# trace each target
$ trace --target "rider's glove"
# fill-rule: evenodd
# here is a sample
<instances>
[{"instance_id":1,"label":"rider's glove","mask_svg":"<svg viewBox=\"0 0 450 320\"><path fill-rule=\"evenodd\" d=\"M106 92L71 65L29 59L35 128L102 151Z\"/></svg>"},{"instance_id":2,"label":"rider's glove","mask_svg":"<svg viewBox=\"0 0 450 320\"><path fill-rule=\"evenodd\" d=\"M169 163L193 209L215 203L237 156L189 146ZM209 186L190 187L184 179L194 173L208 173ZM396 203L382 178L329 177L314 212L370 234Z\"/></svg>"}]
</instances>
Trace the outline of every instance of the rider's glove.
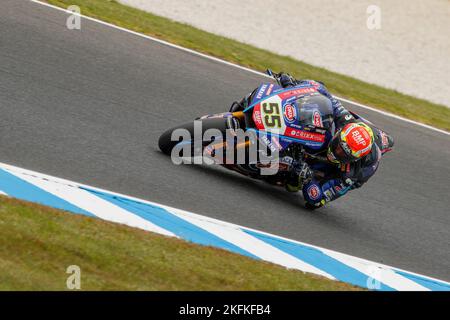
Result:
<instances>
[{"instance_id":1,"label":"rider's glove","mask_svg":"<svg viewBox=\"0 0 450 320\"><path fill-rule=\"evenodd\" d=\"M294 162L294 159L292 157L288 156L284 156L284 157L280 159L280 165L284 166L285 168L289 170L291 169Z\"/></svg>"},{"instance_id":2,"label":"rider's glove","mask_svg":"<svg viewBox=\"0 0 450 320\"><path fill-rule=\"evenodd\" d=\"M309 166L306 162L302 162L300 165L295 168L302 185L305 184L309 183L312 179L314 174L312 170L311 170Z\"/></svg>"},{"instance_id":3,"label":"rider's glove","mask_svg":"<svg viewBox=\"0 0 450 320\"><path fill-rule=\"evenodd\" d=\"M313 171L310 168L306 162L301 162L299 163L295 161L292 165L292 177L287 181L286 186L286 190L290 192L296 192L300 190L304 185L309 183L312 179L314 175Z\"/></svg>"},{"instance_id":4,"label":"rider's glove","mask_svg":"<svg viewBox=\"0 0 450 320\"><path fill-rule=\"evenodd\" d=\"M279 78L279 81L282 87L285 88L290 86L294 86L295 84L295 79L293 78L288 74L282 73Z\"/></svg>"}]
</instances>

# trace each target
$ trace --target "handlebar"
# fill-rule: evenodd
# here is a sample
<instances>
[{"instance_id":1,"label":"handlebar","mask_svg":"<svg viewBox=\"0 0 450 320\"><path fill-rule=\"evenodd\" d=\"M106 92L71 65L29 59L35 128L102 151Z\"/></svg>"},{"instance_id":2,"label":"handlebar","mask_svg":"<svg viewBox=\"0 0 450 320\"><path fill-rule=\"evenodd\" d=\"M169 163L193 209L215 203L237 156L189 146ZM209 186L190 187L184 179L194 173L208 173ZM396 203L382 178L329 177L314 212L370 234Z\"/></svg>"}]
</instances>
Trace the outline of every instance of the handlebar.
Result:
<instances>
[{"instance_id":1,"label":"handlebar","mask_svg":"<svg viewBox=\"0 0 450 320\"><path fill-rule=\"evenodd\" d=\"M266 74L270 76L275 79L278 84L280 84L280 80L279 80L281 76L281 73L276 73L274 72L270 69L266 69Z\"/></svg>"}]
</instances>

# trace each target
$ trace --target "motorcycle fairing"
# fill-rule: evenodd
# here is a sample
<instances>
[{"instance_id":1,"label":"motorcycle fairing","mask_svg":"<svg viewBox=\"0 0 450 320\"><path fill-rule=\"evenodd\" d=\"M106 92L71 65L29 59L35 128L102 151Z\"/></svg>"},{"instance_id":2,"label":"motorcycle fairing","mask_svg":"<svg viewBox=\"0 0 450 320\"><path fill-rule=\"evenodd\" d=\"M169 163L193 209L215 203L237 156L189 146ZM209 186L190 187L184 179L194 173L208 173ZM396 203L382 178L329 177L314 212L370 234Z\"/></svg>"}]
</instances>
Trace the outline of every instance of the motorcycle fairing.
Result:
<instances>
[{"instance_id":1,"label":"motorcycle fairing","mask_svg":"<svg viewBox=\"0 0 450 320\"><path fill-rule=\"evenodd\" d=\"M299 143L315 150L322 148L329 138L326 134L326 130L321 130L322 120L322 115L319 109L310 110L312 113L311 123L307 125L298 125L301 116L299 108L295 101L300 97L308 95L319 95L316 86L300 86L284 89L279 86L272 84L262 84L254 93L250 106L243 112L252 112L252 119L258 132L267 132L277 136L281 145L285 147L292 142Z\"/></svg>"}]
</instances>

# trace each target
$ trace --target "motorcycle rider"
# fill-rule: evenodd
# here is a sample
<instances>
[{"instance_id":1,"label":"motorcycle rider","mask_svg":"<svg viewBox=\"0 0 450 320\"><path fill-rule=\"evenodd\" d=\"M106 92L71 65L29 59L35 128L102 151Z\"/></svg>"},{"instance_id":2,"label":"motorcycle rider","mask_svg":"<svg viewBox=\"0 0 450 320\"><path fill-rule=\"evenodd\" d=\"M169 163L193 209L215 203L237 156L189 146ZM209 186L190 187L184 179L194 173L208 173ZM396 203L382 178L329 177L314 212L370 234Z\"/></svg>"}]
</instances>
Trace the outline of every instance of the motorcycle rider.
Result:
<instances>
[{"instance_id":1,"label":"motorcycle rider","mask_svg":"<svg viewBox=\"0 0 450 320\"><path fill-rule=\"evenodd\" d=\"M283 88L296 87L313 87L321 94L329 99L333 107L333 115L335 127L333 137L325 148L319 153L326 155L327 162L320 165L320 170L324 176L319 179L315 178L316 168L310 166L307 160L293 159L288 155L281 160L291 164L290 173L291 175L286 184L286 189L291 192L302 190L305 201L305 207L312 210L320 207L344 195L350 190L361 187L377 170L382 153L382 149L387 149L393 146L393 139L380 130L372 128L363 122L359 121L335 98L330 94L323 83L312 80L296 80L288 74L283 73L279 74L279 82ZM238 102L233 103L230 112L238 111L246 108L254 92Z\"/></svg>"},{"instance_id":2,"label":"motorcycle rider","mask_svg":"<svg viewBox=\"0 0 450 320\"><path fill-rule=\"evenodd\" d=\"M330 170L324 179L319 181L314 178L312 174L303 179L302 174L298 174L298 184L302 186L303 195L306 202L305 206L310 209L316 209L344 195L350 190L361 187L377 170L382 153L375 140L375 133L369 126L362 122L351 121L338 130L332 138L326 151L326 155L329 162Z\"/></svg>"}]
</instances>

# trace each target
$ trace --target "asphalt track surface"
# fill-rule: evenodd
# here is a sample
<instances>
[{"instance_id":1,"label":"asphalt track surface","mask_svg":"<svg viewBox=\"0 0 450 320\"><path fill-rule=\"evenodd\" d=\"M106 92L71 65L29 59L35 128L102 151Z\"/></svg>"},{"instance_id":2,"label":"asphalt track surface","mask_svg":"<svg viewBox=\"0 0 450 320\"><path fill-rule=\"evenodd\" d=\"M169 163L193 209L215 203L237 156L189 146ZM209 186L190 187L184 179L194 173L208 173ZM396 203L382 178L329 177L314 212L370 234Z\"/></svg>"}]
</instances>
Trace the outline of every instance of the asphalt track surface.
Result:
<instances>
[{"instance_id":1,"label":"asphalt track surface","mask_svg":"<svg viewBox=\"0 0 450 320\"><path fill-rule=\"evenodd\" d=\"M450 136L350 105L346 107L368 118L395 137L395 150L385 157L376 175L362 188L316 212L309 212L302 208L300 196L217 167L188 165L176 166L156 148L158 137L166 128L189 121L200 115L225 111L233 100L238 99L266 79L251 73L84 19L80 31L66 29L66 13L23 0L0 0L0 161L29 169L153 201L294 239L449 281L450 277Z\"/></svg>"}]
</instances>

